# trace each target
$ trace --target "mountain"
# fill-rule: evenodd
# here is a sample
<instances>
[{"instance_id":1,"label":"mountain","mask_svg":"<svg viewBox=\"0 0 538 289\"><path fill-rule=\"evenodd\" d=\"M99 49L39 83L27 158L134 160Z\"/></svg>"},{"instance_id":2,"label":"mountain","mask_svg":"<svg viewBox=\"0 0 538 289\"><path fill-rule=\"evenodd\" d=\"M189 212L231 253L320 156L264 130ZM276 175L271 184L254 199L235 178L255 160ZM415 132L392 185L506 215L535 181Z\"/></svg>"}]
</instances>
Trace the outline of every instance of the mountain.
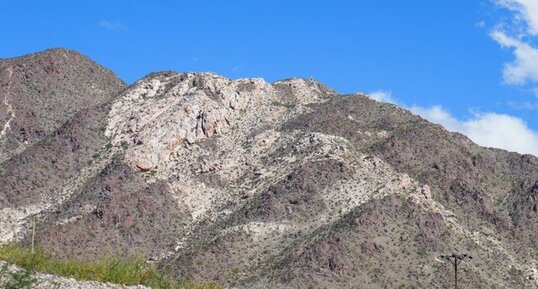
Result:
<instances>
[{"instance_id":1,"label":"mountain","mask_svg":"<svg viewBox=\"0 0 538 289\"><path fill-rule=\"evenodd\" d=\"M29 244L32 216L37 216L36 241L48 253L60 258L98 259L104 252L120 256L143 256L181 278L214 282L235 288L449 288L453 279L453 266L438 256L461 251L474 257L460 265L460 288L538 288L538 157L480 147L461 134L451 133L395 105L375 101L364 94L343 95L315 80L294 78L267 84L263 79L229 79L212 73L153 72L125 89L113 74L102 68L89 69L86 65L95 65L84 57L63 50L48 51L17 59L2 60L2 65L18 62L24 68L42 57L59 64L67 77L53 87L61 87L60 91L26 98L37 102L38 98L58 102L58 109L49 109L46 119L55 120L29 145L19 145L16 154L7 149L0 179L0 241ZM29 107L42 107L25 98L26 94L4 93L14 103L20 98ZM19 70L6 74L7 80L25 78ZM9 123L10 137L16 139L15 120ZM58 79L39 78L43 86ZM70 56L68 63L62 62L66 53ZM24 83L32 88L34 79Z\"/></svg>"},{"instance_id":2,"label":"mountain","mask_svg":"<svg viewBox=\"0 0 538 289\"><path fill-rule=\"evenodd\" d=\"M10 59L0 59L0 86L2 90L0 97L0 163L23 151L55 131L78 112L85 108L94 106L110 101L112 96L125 88L125 84L111 72L97 64L88 58L75 51L63 49L51 49L43 52Z\"/></svg>"}]
</instances>

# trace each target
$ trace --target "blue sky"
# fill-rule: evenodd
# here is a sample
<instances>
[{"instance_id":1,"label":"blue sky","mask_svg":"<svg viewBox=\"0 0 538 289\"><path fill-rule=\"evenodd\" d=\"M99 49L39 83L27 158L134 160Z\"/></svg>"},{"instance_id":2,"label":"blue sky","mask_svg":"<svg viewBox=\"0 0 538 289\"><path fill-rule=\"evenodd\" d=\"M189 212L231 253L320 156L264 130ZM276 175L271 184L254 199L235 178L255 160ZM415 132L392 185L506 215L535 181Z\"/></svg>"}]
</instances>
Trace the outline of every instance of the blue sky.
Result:
<instances>
[{"instance_id":1,"label":"blue sky","mask_svg":"<svg viewBox=\"0 0 538 289\"><path fill-rule=\"evenodd\" d=\"M451 130L463 132L480 144L538 155L538 48L538 0L502 0L402 1L396 0L330 1L134 1L38 1L0 0L0 58L12 57L53 47L64 47L77 50L114 71L129 84L150 72L164 70L189 71L212 71L231 78L262 77L270 81L292 77L313 77L344 93L367 92L381 100L398 103Z\"/></svg>"}]
</instances>

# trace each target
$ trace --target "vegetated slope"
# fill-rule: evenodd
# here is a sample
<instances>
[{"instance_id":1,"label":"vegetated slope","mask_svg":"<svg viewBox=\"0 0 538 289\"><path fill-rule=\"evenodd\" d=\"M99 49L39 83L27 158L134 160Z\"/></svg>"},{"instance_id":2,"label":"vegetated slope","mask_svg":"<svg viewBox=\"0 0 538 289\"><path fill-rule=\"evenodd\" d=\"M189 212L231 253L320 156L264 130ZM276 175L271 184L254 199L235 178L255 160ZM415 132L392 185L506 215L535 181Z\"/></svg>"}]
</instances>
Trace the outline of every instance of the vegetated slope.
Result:
<instances>
[{"instance_id":1,"label":"vegetated slope","mask_svg":"<svg viewBox=\"0 0 538 289\"><path fill-rule=\"evenodd\" d=\"M0 59L0 86L2 90L0 94L0 163L12 157L56 130L77 112L109 101L115 94L124 88L125 84L111 72L75 51L63 49L51 49L42 52L9 59Z\"/></svg>"},{"instance_id":2,"label":"vegetated slope","mask_svg":"<svg viewBox=\"0 0 538 289\"><path fill-rule=\"evenodd\" d=\"M462 135L448 132L394 105L377 102L362 94L342 95L314 80L290 79L270 84L261 79L230 79L211 73L160 72L148 75L121 93L109 103L78 113L61 127L26 151L3 164L4 175L0 181L2 209L0 219L2 241L29 242L29 226L32 214L38 214L36 237L39 245L56 257L94 259L106 252L122 256L142 255L182 278L249 288L444 288L452 282L451 265L437 258L441 254L461 251L474 256L461 267L461 288L536 288L538 277L536 262L538 161L536 157L479 147Z\"/></svg>"},{"instance_id":3,"label":"vegetated slope","mask_svg":"<svg viewBox=\"0 0 538 289\"><path fill-rule=\"evenodd\" d=\"M69 199L71 195L80 190L83 184L104 168L105 163L98 158L106 148L106 139L103 135L108 109L107 104L91 108L79 113L60 128L24 152L1 164L3 175L0 179L0 222L2 230L0 238L3 242L20 239L25 232L23 228L28 222L31 215L46 210L56 211L58 206Z\"/></svg>"},{"instance_id":4,"label":"vegetated slope","mask_svg":"<svg viewBox=\"0 0 538 289\"><path fill-rule=\"evenodd\" d=\"M148 287L140 285L130 286L92 281L86 281L76 280L72 278L66 278L49 274L45 274L40 272L35 272L27 271L2 261L0 261L0 285L4 288L21 288L44 289L48 289L52 288L59 289L71 289L75 288L80 289L148 289Z\"/></svg>"}]
</instances>

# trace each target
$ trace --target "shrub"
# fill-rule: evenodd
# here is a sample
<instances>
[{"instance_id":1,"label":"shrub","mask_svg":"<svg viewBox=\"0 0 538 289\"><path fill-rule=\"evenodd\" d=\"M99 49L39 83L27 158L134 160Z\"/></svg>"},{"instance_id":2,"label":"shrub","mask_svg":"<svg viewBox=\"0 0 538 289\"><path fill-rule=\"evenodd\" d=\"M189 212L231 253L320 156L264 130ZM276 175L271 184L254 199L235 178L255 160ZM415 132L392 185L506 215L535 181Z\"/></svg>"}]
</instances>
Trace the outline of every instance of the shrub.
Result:
<instances>
[{"instance_id":1,"label":"shrub","mask_svg":"<svg viewBox=\"0 0 538 289\"><path fill-rule=\"evenodd\" d=\"M30 270L15 271L13 272L8 270L7 263L0 269L0 284L1 288L8 289L19 289L30 288L32 284L34 284L36 280L31 274Z\"/></svg>"}]
</instances>

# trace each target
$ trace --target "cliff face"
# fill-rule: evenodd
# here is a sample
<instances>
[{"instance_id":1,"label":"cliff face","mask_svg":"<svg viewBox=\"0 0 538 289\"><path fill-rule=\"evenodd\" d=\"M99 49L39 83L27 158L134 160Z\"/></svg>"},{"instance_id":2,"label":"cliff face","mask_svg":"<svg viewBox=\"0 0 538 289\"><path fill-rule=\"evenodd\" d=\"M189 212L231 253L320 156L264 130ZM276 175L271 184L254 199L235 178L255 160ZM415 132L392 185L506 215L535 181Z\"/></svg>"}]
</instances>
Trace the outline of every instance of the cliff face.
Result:
<instances>
[{"instance_id":1,"label":"cliff face","mask_svg":"<svg viewBox=\"0 0 538 289\"><path fill-rule=\"evenodd\" d=\"M537 288L536 184L538 180L538 158L479 147L462 135L450 133L394 105L377 102L362 94L342 95L314 80L292 79L269 83L261 79L230 79L211 73L187 73L165 72L151 74L118 93L122 85L106 70L91 70L111 89L84 106L73 104L72 116L50 116L61 125L48 127L49 131L32 146L23 147L3 162L0 183L0 241L28 243L28 221L31 214L38 215L37 240L45 250L58 257L96 258L104 252L121 255L143 255L182 277L248 288L412 288L445 288L452 281L451 266L436 257L459 250L475 257L461 267L462 288ZM96 84L76 82L81 91L91 91ZM13 71L7 78L22 77L20 72ZM7 120L9 132L16 122ZM16 60L2 60L3 66ZM7 93L8 100L16 95Z\"/></svg>"}]
</instances>

